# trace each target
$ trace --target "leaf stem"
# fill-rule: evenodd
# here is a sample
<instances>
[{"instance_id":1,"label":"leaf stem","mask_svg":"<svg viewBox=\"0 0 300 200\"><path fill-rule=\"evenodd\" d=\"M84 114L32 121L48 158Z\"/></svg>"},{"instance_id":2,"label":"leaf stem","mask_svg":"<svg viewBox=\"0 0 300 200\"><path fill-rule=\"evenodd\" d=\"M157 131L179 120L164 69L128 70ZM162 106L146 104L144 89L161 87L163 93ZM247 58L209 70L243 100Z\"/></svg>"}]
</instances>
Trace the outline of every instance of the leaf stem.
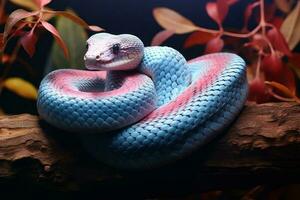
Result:
<instances>
[{"instance_id":1,"label":"leaf stem","mask_svg":"<svg viewBox=\"0 0 300 200\"><path fill-rule=\"evenodd\" d=\"M252 36L258 32L261 28L261 25L256 26L252 31L251 31L247 33L238 33L226 31L220 30L214 30L201 27L198 27L198 30L204 32L215 34L219 34L221 33L226 36L228 36L240 38L248 38Z\"/></svg>"},{"instance_id":2,"label":"leaf stem","mask_svg":"<svg viewBox=\"0 0 300 200\"><path fill-rule=\"evenodd\" d=\"M265 7L264 0L260 0L260 23L262 27L262 34L265 35L266 33L266 27L265 12Z\"/></svg>"},{"instance_id":3,"label":"leaf stem","mask_svg":"<svg viewBox=\"0 0 300 200\"><path fill-rule=\"evenodd\" d=\"M255 78L259 78L261 64L263 51L261 49L258 54L257 66L256 67Z\"/></svg>"},{"instance_id":4,"label":"leaf stem","mask_svg":"<svg viewBox=\"0 0 300 200\"><path fill-rule=\"evenodd\" d=\"M224 31L224 35L229 36L241 38L248 38L254 35L262 28L261 25L257 25L259 26L255 26L257 27L251 31L247 33L236 33Z\"/></svg>"}]
</instances>

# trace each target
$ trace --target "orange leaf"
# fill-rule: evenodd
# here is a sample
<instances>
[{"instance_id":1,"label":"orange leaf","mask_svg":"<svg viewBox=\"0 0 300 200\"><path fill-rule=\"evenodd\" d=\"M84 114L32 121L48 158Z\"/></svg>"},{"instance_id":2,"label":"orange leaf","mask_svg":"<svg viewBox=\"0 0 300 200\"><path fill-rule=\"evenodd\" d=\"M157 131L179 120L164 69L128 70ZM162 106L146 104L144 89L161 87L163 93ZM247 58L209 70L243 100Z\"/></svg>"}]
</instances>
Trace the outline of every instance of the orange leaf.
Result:
<instances>
[{"instance_id":1,"label":"orange leaf","mask_svg":"<svg viewBox=\"0 0 300 200\"><path fill-rule=\"evenodd\" d=\"M168 30L164 30L162 31L161 31L154 36L151 42L151 46L156 46L160 45L169 38L174 35L174 32Z\"/></svg>"},{"instance_id":2,"label":"orange leaf","mask_svg":"<svg viewBox=\"0 0 300 200\"><path fill-rule=\"evenodd\" d=\"M282 93L287 97L294 99L296 102L300 103L300 99L288 88L282 84L277 82L272 81L270 82L266 81L265 83L270 86L276 89Z\"/></svg>"},{"instance_id":3,"label":"orange leaf","mask_svg":"<svg viewBox=\"0 0 300 200\"><path fill-rule=\"evenodd\" d=\"M290 49L294 49L296 46L300 41L300 2L299 0L296 6L293 10L285 19L280 29L280 30L282 33L287 42Z\"/></svg>"},{"instance_id":4,"label":"orange leaf","mask_svg":"<svg viewBox=\"0 0 300 200\"><path fill-rule=\"evenodd\" d=\"M39 8L39 7L36 3L35 1L31 0L8 0L12 3L18 6L25 8L29 10L38 10Z\"/></svg>"},{"instance_id":5,"label":"orange leaf","mask_svg":"<svg viewBox=\"0 0 300 200\"><path fill-rule=\"evenodd\" d=\"M105 30L100 27L92 25L93 26L88 25L85 21L73 13L72 13L68 11L56 11L50 10L46 10L42 12L50 14L52 14L65 17L82 26L83 27L96 32L102 31Z\"/></svg>"},{"instance_id":6,"label":"orange leaf","mask_svg":"<svg viewBox=\"0 0 300 200\"><path fill-rule=\"evenodd\" d=\"M20 41L22 45L25 50L30 56L31 58L34 55L36 48L37 37L35 33L34 34L34 29L31 30L31 31L27 33L23 36L22 36Z\"/></svg>"},{"instance_id":7,"label":"orange leaf","mask_svg":"<svg viewBox=\"0 0 300 200\"><path fill-rule=\"evenodd\" d=\"M276 5L282 12L287 13L290 11L293 1L291 0L275 0L275 3Z\"/></svg>"},{"instance_id":8,"label":"orange leaf","mask_svg":"<svg viewBox=\"0 0 300 200\"><path fill-rule=\"evenodd\" d=\"M216 37L216 34L209 33L200 31L195 31L197 32L194 32L186 39L184 44L184 48L188 48L193 46L198 45L204 44Z\"/></svg>"},{"instance_id":9,"label":"orange leaf","mask_svg":"<svg viewBox=\"0 0 300 200\"><path fill-rule=\"evenodd\" d=\"M56 28L51 24L45 21L40 22L42 23L43 27L51 33L55 39L57 43L63 50L65 57L69 58L69 53L67 48L64 42Z\"/></svg>"},{"instance_id":10,"label":"orange leaf","mask_svg":"<svg viewBox=\"0 0 300 200\"><path fill-rule=\"evenodd\" d=\"M5 41L8 36L9 35L11 30L14 26L17 23L21 20L25 18L33 16L38 14L38 11L29 12L25 10L21 9L17 9L19 10L16 10L10 14L7 20L4 30L3 40Z\"/></svg>"},{"instance_id":11,"label":"orange leaf","mask_svg":"<svg viewBox=\"0 0 300 200\"><path fill-rule=\"evenodd\" d=\"M217 37L209 41L206 46L205 52L206 54L209 53L213 53L218 52L222 50L224 46L224 43L223 38L222 40L220 36L218 37Z\"/></svg>"},{"instance_id":12,"label":"orange leaf","mask_svg":"<svg viewBox=\"0 0 300 200\"><path fill-rule=\"evenodd\" d=\"M171 9L165 8L159 7L161 8L155 8L153 11L153 13L154 17L159 24L161 26L165 29L173 32L178 34L182 34L192 32L199 29L199 27L189 20Z\"/></svg>"}]
</instances>

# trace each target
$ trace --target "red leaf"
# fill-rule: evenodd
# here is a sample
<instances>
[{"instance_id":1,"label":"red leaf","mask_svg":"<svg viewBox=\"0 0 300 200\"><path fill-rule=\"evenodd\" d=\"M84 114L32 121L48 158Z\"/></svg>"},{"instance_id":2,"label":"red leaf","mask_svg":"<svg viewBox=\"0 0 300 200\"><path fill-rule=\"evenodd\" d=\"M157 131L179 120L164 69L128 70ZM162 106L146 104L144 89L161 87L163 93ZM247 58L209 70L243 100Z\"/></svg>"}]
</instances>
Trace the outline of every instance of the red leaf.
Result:
<instances>
[{"instance_id":1,"label":"red leaf","mask_svg":"<svg viewBox=\"0 0 300 200\"><path fill-rule=\"evenodd\" d=\"M230 6L236 3L239 0L217 0L216 3L212 2L207 3L206 6L206 10L208 14L214 21L218 23L218 24L220 27L222 22L223 22L227 15L229 10L229 6Z\"/></svg>"},{"instance_id":2,"label":"red leaf","mask_svg":"<svg viewBox=\"0 0 300 200\"><path fill-rule=\"evenodd\" d=\"M300 53L293 53L292 57L289 58L289 60L292 64L300 69Z\"/></svg>"},{"instance_id":3,"label":"red leaf","mask_svg":"<svg viewBox=\"0 0 300 200\"><path fill-rule=\"evenodd\" d=\"M219 17L221 22L223 22L227 15L229 10L229 6L230 6L237 2L237 0L229 0L231 1L225 0L217 0L217 5Z\"/></svg>"},{"instance_id":4,"label":"red leaf","mask_svg":"<svg viewBox=\"0 0 300 200\"><path fill-rule=\"evenodd\" d=\"M209 16L220 26L221 26L222 21L218 13L218 8L217 3L213 2L208 2L206 5L206 10Z\"/></svg>"},{"instance_id":5,"label":"red leaf","mask_svg":"<svg viewBox=\"0 0 300 200\"><path fill-rule=\"evenodd\" d=\"M69 53L66 45L61 37L59 33L55 27L49 23L45 21L40 22L42 23L43 27L51 33L60 47L62 48L65 56L66 57L68 58L69 57Z\"/></svg>"},{"instance_id":6,"label":"red leaf","mask_svg":"<svg viewBox=\"0 0 300 200\"><path fill-rule=\"evenodd\" d=\"M223 22L228 13L229 8L228 1L229 0L217 0L217 5L219 18L221 22Z\"/></svg>"},{"instance_id":7,"label":"red leaf","mask_svg":"<svg viewBox=\"0 0 300 200\"><path fill-rule=\"evenodd\" d=\"M273 79L276 81L284 85L288 88L295 94L296 92L296 83L295 76L292 70L287 66L283 66L282 70L279 77L277 79Z\"/></svg>"},{"instance_id":8,"label":"red leaf","mask_svg":"<svg viewBox=\"0 0 300 200\"><path fill-rule=\"evenodd\" d=\"M259 51L260 50L262 50L268 47L268 44L264 36L260 34L256 33L258 34L256 34L253 36L251 41L247 43L244 44L245 47L251 46L252 47Z\"/></svg>"},{"instance_id":9,"label":"red leaf","mask_svg":"<svg viewBox=\"0 0 300 200\"><path fill-rule=\"evenodd\" d=\"M276 10L276 5L273 3L269 3L271 4L265 4L265 17L266 21L270 22L274 18Z\"/></svg>"},{"instance_id":10,"label":"red leaf","mask_svg":"<svg viewBox=\"0 0 300 200\"><path fill-rule=\"evenodd\" d=\"M31 23L25 22L19 22L16 28L11 31L12 33L10 37L19 36L25 35L23 34L25 33L23 29L23 28L27 26L27 25Z\"/></svg>"},{"instance_id":11,"label":"red leaf","mask_svg":"<svg viewBox=\"0 0 300 200\"><path fill-rule=\"evenodd\" d=\"M257 102L258 103L263 103L267 101L268 101L268 94L267 94L265 86L264 81L257 77L250 81L249 86L249 91L248 100Z\"/></svg>"},{"instance_id":12,"label":"red leaf","mask_svg":"<svg viewBox=\"0 0 300 200\"><path fill-rule=\"evenodd\" d=\"M206 46L205 53L213 53L218 52L222 50L224 46L224 43L223 38L222 40L220 36L217 37L209 41Z\"/></svg>"},{"instance_id":13,"label":"red leaf","mask_svg":"<svg viewBox=\"0 0 300 200\"><path fill-rule=\"evenodd\" d=\"M279 58L276 54L272 54L268 56L265 56L262 61L262 68L265 73L266 77L266 80L272 80L277 79L277 77L281 76L281 74L283 66L281 58Z\"/></svg>"},{"instance_id":14,"label":"red leaf","mask_svg":"<svg viewBox=\"0 0 300 200\"><path fill-rule=\"evenodd\" d=\"M52 0L34 0L35 4L40 8L41 8L50 3Z\"/></svg>"},{"instance_id":15,"label":"red leaf","mask_svg":"<svg viewBox=\"0 0 300 200\"><path fill-rule=\"evenodd\" d=\"M244 16L244 28L242 29L246 30L248 29L247 26L248 28L248 23L251 16L254 8L260 5L260 2L253 2L255 3L248 4L245 11Z\"/></svg>"},{"instance_id":16,"label":"red leaf","mask_svg":"<svg viewBox=\"0 0 300 200\"><path fill-rule=\"evenodd\" d=\"M69 19L83 27L96 32L103 31L104 29L100 28L102 27L88 25L85 21L75 14L69 11L59 11L45 10L44 13L45 13L61 16L65 17Z\"/></svg>"},{"instance_id":17,"label":"red leaf","mask_svg":"<svg viewBox=\"0 0 300 200\"><path fill-rule=\"evenodd\" d=\"M20 40L21 44L25 50L30 56L31 58L34 55L36 48L37 37L35 33L34 34L34 29L33 29L29 32L28 32L23 36L22 36Z\"/></svg>"},{"instance_id":18,"label":"red leaf","mask_svg":"<svg viewBox=\"0 0 300 200\"><path fill-rule=\"evenodd\" d=\"M3 47L4 47L3 34L4 33L0 33L0 50L1 52Z\"/></svg>"},{"instance_id":19,"label":"red leaf","mask_svg":"<svg viewBox=\"0 0 300 200\"><path fill-rule=\"evenodd\" d=\"M227 0L227 4L230 6L238 2L240 0Z\"/></svg>"},{"instance_id":20,"label":"red leaf","mask_svg":"<svg viewBox=\"0 0 300 200\"><path fill-rule=\"evenodd\" d=\"M174 32L168 30L164 30L162 31L161 31L154 36L151 42L151 46L158 46L160 45L169 38L174 35Z\"/></svg>"},{"instance_id":21,"label":"red leaf","mask_svg":"<svg viewBox=\"0 0 300 200\"><path fill-rule=\"evenodd\" d=\"M283 18L279 17L278 18L277 16L273 18L271 23L279 30L280 30L280 28L284 20Z\"/></svg>"},{"instance_id":22,"label":"red leaf","mask_svg":"<svg viewBox=\"0 0 300 200\"><path fill-rule=\"evenodd\" d=\"M286 41L280 31L276 28L271 28L267 33L267 37L268 37L270 41L277 50L288 56L292 56L292 54L290 50Z\"/></svg>"},{"instance_id":23,"label":"red leaf","mask_svg":"<svg viewBox=\"0 0 300 200\"><path fill-rule=\"evenodd\" d=\"M209 33L200 31L195 31L197 32L194 32L186 39L184 44L184 48L188 48L193 46L198 45L204 44L216 37L216 34Z\"/></svg>"},{"instance_id":24,"label":"red leaf","mask_svg":"<svg viewBox=\"0 0 300 200\"><path fill-rule=\"evenodd\" d=\"M38 14L38 12L36 11L32 12L28 12L28 11L22 9L18 9L11 13L8 18L5 26L4 31L3 39L6 40L6 39L10 33L12 28L21 20L25 18L27 18Z\"/></svg>"},{"instance_id":25,"label":"red leaf","mask_svg":"<svg viewBox=\"0 0 300 200\"><path fill-rule=\"evenodd\" d=\"M265 71L265 76L267 81L275 81L284 85L288 88L293 92L295 93L296 91L296 82L294 74L290 68L284 64L280 58L276 55L272 55L265 57L263 60L262 66L264 73Z\"/></svg>"}]
</instances>

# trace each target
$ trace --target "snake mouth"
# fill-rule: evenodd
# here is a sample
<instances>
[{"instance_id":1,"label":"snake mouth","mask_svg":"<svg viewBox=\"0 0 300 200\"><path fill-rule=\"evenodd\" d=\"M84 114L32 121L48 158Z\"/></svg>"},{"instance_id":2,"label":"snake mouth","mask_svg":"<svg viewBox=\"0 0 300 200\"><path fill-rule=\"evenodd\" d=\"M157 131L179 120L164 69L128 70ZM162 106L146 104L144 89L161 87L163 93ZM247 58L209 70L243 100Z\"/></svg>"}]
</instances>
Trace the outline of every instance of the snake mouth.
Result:
<instances>
[{"instance_id":1,"label":"snake mouth","mask_svg":"<svg viewBox=\"0 0 300 200\"><path fill-rule=\"evenodd\" d=\"M85 67L89 70L95 71L100 70L109 70L109 66L108 65L112 63L112 60L108 61L98 61L94 60L96 61L86 61L85 63Z\"/></svg>"},{"instance_id":2,"label":"snake mouth","mask_svg":"<svg viewBox=\"0 0 300 200\"><path fill-rule=\"evenodd\" d=\"M135 68L139 64L134 62L136 61L132 58L125 56L127 57L121 56L123 57L115 57L109 60L86 60L85 62L85 66L88 70L95 71L114 71L118 70L122 71L127 70L131 70Z\"/></svg>"}]
</instances>

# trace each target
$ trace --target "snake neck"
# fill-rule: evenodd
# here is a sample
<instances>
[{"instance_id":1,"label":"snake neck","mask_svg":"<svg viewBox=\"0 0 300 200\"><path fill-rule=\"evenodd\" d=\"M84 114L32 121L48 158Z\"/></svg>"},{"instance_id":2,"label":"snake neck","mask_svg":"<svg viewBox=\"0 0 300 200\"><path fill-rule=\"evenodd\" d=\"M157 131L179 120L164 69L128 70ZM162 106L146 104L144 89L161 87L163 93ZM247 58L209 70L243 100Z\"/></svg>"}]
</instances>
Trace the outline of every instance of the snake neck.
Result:
<instances>
[{"instance_id":1,"label":"snake neck","mask_svg":"<svg viewBox=\"0 0 300 200\"><path fill-rule=\"evenodd\" d=\"M144 50L144 56L138 70L143 73L149 76L154 82L158 98L157 107L167 103L171 101L175 98L187 87L191 84L191 74L187 67L187 63L185 59L179 52L172 48L168 47L145 47Z\"/></svg>"}]
</instances>

